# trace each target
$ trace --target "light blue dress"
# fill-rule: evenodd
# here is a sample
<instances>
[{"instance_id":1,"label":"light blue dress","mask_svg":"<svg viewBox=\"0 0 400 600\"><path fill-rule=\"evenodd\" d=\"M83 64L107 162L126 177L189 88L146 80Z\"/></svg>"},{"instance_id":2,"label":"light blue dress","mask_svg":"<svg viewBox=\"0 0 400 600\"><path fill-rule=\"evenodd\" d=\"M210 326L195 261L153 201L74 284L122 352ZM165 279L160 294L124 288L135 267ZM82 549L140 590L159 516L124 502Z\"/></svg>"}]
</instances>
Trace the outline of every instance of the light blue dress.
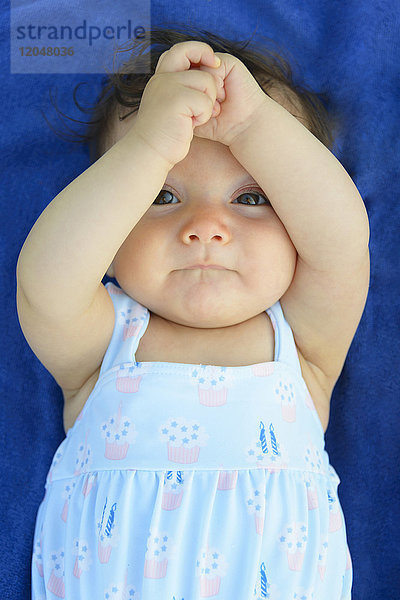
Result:
<instances>
[{"instance_id":1,"label":"light blue dress","mask_svg":"<svg viewBox=\"0 0 400 600\"><path fill-rule=\"evenodd\" d=\"M32 561L32 599L37 600L63 598L70 600L194 600L213 597L217 600L347 600L351 598L352 569L343 516L337 493L339 479L324 448L324 433L302 375L291 329L285 319L279 302L267 310L275 331L275 356L273 362L234 367L158 362L135 362L135 352L149 322L149 311L110 282L105 286L114 304L116 317L113 335L102 364L99 378L79 417L56 452L47 477L45 496L37 512Z\"/></svg>"}]
</instances>

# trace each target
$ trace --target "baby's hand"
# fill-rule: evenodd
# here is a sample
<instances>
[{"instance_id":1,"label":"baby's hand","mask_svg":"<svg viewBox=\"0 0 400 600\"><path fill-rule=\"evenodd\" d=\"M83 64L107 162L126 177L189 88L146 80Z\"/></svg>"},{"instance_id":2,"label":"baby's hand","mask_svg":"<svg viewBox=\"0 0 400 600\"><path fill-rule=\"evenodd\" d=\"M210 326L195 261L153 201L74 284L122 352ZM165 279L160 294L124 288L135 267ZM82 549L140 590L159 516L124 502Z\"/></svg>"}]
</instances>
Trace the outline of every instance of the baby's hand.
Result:
<instances>
[{"instance_id":1,"label":"baby's hand","mask_svg":"<svg viewBox=\"0 0 400 600\"><path fill-rule=\"evenodd\" d=\"M217 98L217 110L210 120L195 129L194 135L212 140L230 146L236 138L248 128L256 117L258 111L266 101L267 96L249 71L239 59L227 53L217 53L214 55L221 59L220 67L212 69L205 65L200 65L200 70L212 73L213 77L222 82L223 86Z\"/></svg>"},{"instance_id":2,"label":"baby's hand","mask_svg":"<svg viewBox=\"0 0 400 600\"><path fill-rule=\"evenodd\" d=\"M160 56L155 72L145 87L136 119L132 128L140 137L173 166L185 158L189 150L194 128L207 122L210 118L218 95L217 88L218 81L211 73L216 62L215 56L211 47L201 42L191 41L176 44ZM208 71L200 69L207 66ZM223 97L220 90L219 99Z\"/></svg>"}]
</instances>

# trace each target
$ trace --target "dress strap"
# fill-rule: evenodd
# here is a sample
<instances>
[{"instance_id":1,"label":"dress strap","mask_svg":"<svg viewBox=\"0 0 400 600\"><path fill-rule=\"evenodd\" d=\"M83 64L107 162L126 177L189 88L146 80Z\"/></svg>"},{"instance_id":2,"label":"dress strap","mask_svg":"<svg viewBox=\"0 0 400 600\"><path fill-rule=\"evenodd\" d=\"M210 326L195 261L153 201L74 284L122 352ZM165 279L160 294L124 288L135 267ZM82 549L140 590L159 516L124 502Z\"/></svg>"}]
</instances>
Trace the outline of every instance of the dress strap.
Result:
<instances>
[{"instance_id":1,"label":"dress strap","mask_svg":"<svg viewBox=\"0 0 400 600\"><path fill-rule=\"evenodd\" d=\"M111 298L114 306L115 314L115 320L113 334L102 363L100 372L100 376L107 371L118 365L135 362L135 354L140 340L147 328L149 321L150 315L148 310L129 296L120 288L111 282L108 282L105 287Z\"/></svg>"},{"instance_id":2,"label":"dress strap","mask_svg":"<svg viewBox=\"0 0 400 600\"><path fill-rule=\"evenodd\" d=\"M285 318L279 301L266 310L266 311L271 320L275 335L275 343L274 360L288 365L293 369L301 376L301 368L292 330Z\"/></svg>"}]
</instances>

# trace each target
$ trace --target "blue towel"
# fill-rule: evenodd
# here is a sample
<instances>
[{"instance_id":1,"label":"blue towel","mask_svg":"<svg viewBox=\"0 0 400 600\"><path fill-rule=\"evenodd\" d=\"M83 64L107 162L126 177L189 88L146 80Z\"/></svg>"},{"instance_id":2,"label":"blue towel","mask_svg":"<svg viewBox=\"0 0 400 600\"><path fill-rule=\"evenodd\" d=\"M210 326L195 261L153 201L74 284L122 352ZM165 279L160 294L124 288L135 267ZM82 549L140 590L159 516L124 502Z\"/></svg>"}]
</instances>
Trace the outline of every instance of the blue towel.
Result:
<instances>
[{"instance_id":1,"label":"blue towel","mask_svg":"<svg viewBox=\"0 0 400 600\"><path fill-rule=\"evenodd\" d=\"M326 436L327 450L341 480L339 494L346 519L349 545L354 568L353 600L400 599L400 541L399 528L400 480L398 468L400 460L400 424L399 259L400 119L399 48L400 14L396 2L365 0L299 2L295 0L208 0L204 3L152 1L152 24L168 21L186 22L237 40L265 35L284 45L296 60L295 76L328 95L330 107L339 115L342 125L334 151L355 182L365 202L370 219L371 283L367 305L332 398L330 423ZM65 436L62 423L63 400L61 390L27 345L17 321L15 269L19 251L34 222L57 193L89 166L89 149L73 145L56 137L41 115L42 109L54 125L58 126L48 98L49 87L56 88L59 108L74 118L82 118L73 105L72 90L79 81L90 82L92 100L100 85L100 75L58 74L10 74L10 8L3 3L1 14L1 110L2 218L0 287L2 293L0 365L1 389L0 452L2 488L0 599L4 600L29 599L32 542L36 512L44 494L44 483L54 452Z\"/></svg>"}]
</instances>

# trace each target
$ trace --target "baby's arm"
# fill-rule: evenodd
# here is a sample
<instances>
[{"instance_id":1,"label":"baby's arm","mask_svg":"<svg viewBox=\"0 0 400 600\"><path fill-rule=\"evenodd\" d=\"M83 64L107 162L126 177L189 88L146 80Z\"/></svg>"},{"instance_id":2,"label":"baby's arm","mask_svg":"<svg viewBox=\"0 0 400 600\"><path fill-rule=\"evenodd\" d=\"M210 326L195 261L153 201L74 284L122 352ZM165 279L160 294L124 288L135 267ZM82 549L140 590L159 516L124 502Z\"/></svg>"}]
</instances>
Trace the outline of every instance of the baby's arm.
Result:
<instances>
[{"instance_id":1,"label":"baby's arm","mask_svg":"<svg viewBox=\"0 0 400 600\"><path fill-rule=\"evenodd\" d=\"M185 157L190 147L194 127L209 120L216 100L217 92L213 76L198 69L164 73L161 68L149 81L144 91L139 110L126 134L94 164L78 177L57 196L42 213L29 234L20 253L17 266L17 309L22 330L33 351L70 397L94 376L100 365L113 331L114 311L112 302L101 281L117 252L131 231L161 190L170 169ZM214 66L215 60L212 48L194 41L178 51L186 61ZM166 63L164 54L159 60ZM177 53L170 50L172 58Z\"/></svg>"},{"instance_id":2,"label":"baby's arm","mask_svg":"<svg viewBox=\"0 0 400 600\"><path fill-rule=\"evenodd\" d=\"M41 215L26 239L17 263L17 306L20 325L26 339L36 356L52 375L63 391L65 403L65 431L71 426L69 412L72 407L75 418L79 412L74 400L84 386L91 391L114 328L114 311L112 302L101 281L119 247L160 190L168 172L168 163L131 130L96 162L58 194Z\"/></svg>"},{"instance_id":3,"label":"baby's arm","mask_svg":"<svg viewBox=\"0 0 400 600\"><path fill-rule=\"evenodd\" d=\"M72 319L83 312L91 305L102 278L120 246L162 187L169 169L167 161L157 154L131 130L98 160L60 192L39 217L24 243L18 260L17 277L20 289L35 309L46 314L49 319Z\"/></svg>"},{"instance_id":4,"label":"baby's arm","mask_svg":"<svg viewBox=\"0 0 400 600\"><path fill-rule=\"evenodd\" d=\"M193 134L193 127L209 119L216 97L215 79L208 73L194 70L175 73L164 73L153 76L145 89L138 114L129 131L97 161L60 192L39 217L29 234L21 250L17 267L17 278L20 291L24 293L30 304L49 318L69 320L84 312L92 303L101 280L123 242L161 190L170 169L188 153ZM212 48L196 42L190 46L194 61L212 65L215 60Z\"/></svg>"},{"instance_id":5,"label":"baby's arm","mask_svg":"<svg viewBox=\"0 0 400 600\"><path fill-rule=\"evenodd\" d=\"M369 279L369 225L366 211L358 190L343 167L330 151L294 117L274 100L265 95L265 101L259 111L258 116L230 145L230 151L265 191L274 209L286 228L298 253L297 265L293 281L280 303L292 328L298 348L308 363L329 380L331 388L339 375L365 305Z\"/></svg>"}]
</instances>

